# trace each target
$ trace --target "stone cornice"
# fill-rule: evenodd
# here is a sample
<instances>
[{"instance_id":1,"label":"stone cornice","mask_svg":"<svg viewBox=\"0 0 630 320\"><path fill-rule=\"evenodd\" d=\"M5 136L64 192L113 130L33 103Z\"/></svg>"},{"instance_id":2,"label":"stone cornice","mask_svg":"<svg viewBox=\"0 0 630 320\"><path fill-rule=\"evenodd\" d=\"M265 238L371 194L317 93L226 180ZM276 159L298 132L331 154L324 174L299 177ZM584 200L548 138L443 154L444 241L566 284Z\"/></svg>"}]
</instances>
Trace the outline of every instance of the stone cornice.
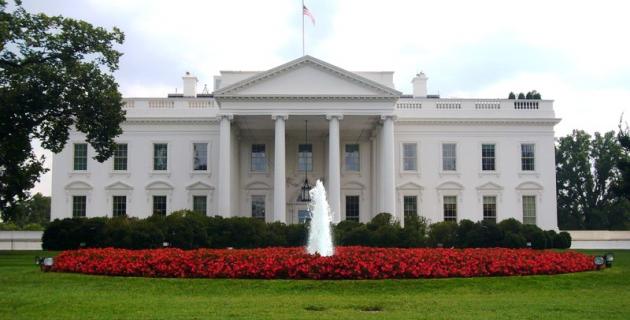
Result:
<instances>
[{"instance_id":1,"label":"stone cornice","mask_svg":"<svg viewBox=\"0 0 630 320\"><path fill-rule=\"evenodd\" d=\"M373 101L396 102L399 97L393 96L388 96L384 95L380 96L352 95L244 95L246 96L238 95L225 95L217 98L217 102L224 101L302 101L306 102L313 101L344 101L353 100L357 101L364 100Z\"/></svg>"},{"instance_id":2,"label":"stone cornice","mask_svg":"<svg viewBox=\"0 0 630 320\"><path fill-rule=\"evenodd\" d=\"M452 125L452 124L475 125L494 125L498 124L505 125L556 125L562 120L558 118L512 118L498 118L494 119L490 118L426 118L423 119L419 118L401 118L399 117L396 122L402 124L432 124L436 125L447 124Z\"/></svg>"}]
</instances>

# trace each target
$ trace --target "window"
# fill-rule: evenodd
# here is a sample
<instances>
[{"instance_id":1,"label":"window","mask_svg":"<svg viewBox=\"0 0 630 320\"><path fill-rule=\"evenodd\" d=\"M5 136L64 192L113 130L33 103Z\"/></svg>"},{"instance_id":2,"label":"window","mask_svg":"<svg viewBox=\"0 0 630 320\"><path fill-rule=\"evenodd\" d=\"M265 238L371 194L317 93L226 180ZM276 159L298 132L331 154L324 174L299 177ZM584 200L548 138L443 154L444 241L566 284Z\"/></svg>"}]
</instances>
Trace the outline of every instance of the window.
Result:
<instances>
[{"instance_id":1,"label":"window","mask_svg":"<svg viewBox=\"0 0 630 320\"><path fill-rule=\"evenodd\" d=\"M299 144L298 149L298 171L309 171L309 172L313 170L313 163L312 144Z\"/></svg>"},{"instance_id":2,"label":"window","mask_svg":"<svg viewBox=\"0 0 630 320\"><path fill-rule=\"evenodd\" d=\"M193 211L197 213L199 213L205 215L207 214L207 196L193 196Z\"/></svg>"},{"instance_id":3,"label":"window","mask_svg":"<svg viewBox=\"0 0 630 320\"><path fill-rule=\"evenodd\" d=\"M536 196L522 196L523 216L523 224L530 224L535 225L536 223Z\"/></svg>"},{"instance_id":4,"label":"window","mask_svg":"<svg viewBox=\"0 0 630 320\"><path fill-rule=\"evenodd\" d=\"M451 221L456 222L457 220L457 196L444 196L443 199L443 205L444 221Z\"/></svg>"},{"instance_id":5,"label":"window","mask_svg":"<svg viewBox=\"0 0 630 320\"><path fill-rule=\"evenodd\" d=\"M403 146L403 170L406 171L417 171L417 144L415 143L404 143Z\"/></svg>"},{"instance_id":6,"label":"window","mask_svg":"<svg viewBox=\"0 0 630 320\"><path fill-rule=\"evenodd\" d=\"M445 143L443 144L442 145L442 149L443 171L456 171L457 166L456 165L456 144L454 143Z\"/></svg>"},{"instance_id":7,"label":"window","mask_svg":"<svg viewBox=\"0 0 630 320\"><path fill-rule=\"evenodd\" d=\"M113 155L114 161L114 170L119 171L126 171L127 169L128 155L128 145L126 144L116 144L115 147Z\"/></svg>"},{"instance_id":8,"label":"window","mask_svg":"<svg viewBox=\"0 0 630 320\"><path fill-rule=\"evenodd\" d=\"M114 217L125 216L126 216L126 196L113 196L113 212L112 212Z\"/></svg>"},{"instance_id":9,"label":"window","mask_svg":"<svg viewBox=\"0 0 630 320\"><path fill-rule=\"evenodd\" d=\"M76 143L78 144L74 144L74 147L73 170L87 170L87 144L83 143Z\"/></svg>"},{"instance_id":10,"label":"window","mask_svg":"<svg viewBox=\"0 0 630 320\"><path fill-rule=\"evenodd\" d=\"M491 221L496 223L496 215L497 211L496 200L496 196L483 196L483 220L486 221Z\"/></svg>"},{"instance_id":11,"label":"window","mask_svg":"<svg viewBox=\"0 0 630 320\"><path fill-rule=\"evenodd\" d=\"M252 144L251 149L251 172L267 172L266 144Z\"/></svg>"},{"instance_id":12,"label":"window","mask_svg":"<svg viewBox=\"0 0 630 320\"><path fill-rule=\"evenodd\" d=\"M163 195L156 195L154 196L153 197L153 209L152 214L156 216L166 216L166 212L167 208L166 207L167 197Z\"/></svg>"},{"instance_id":13,"label":"window","mask_svg":"<svg viewBox=\"0 0 630 320\"><path fill-rule=\"evenodd\" d=\"M208 144L206 143L193 143L193 171L206 171L208 168L208 156L207 158ZM166 170L166 164L165 166L163 170ZM165 156L166 158L166 151Z\"/></svg>"},{"instance_id":14,"label":"window","mask_svg":"<svg viewBox=\"0 0 630 320\"><path fill-rule=\"evenodd\" d=\"M495 144L482 144L482 170L485 171L495 171L496 169L495 162L496 158L495 151Z\"/></svg>"},{"instance_id":15,"label":"window","mask_svg":"<svg viewBox=\"0 0 630 320\"><path fill-rule=\"evenodd\" d=\"M406 217L411 216L417 216L418 209L417 202L417 196L404 196L403 199L404 216Z\"/></svg>"},{"instance_id":16,"label":"window","mask_svg":"<svg viewBox=\"0 0 630 320\"><path fill-rule=\"evenodd\" d=\"M86 215L86 196L73 196L72 215L73 218L80 217L85 217Z\"/></svg>"},{"instance_id":17,"label":"window","mask_svg":"<svg viewBox=\"0 0 630 320\"><path fill-rule=\"evenodd\" d=\"M345 167L346 171L350 171L359 172L360 170L360 161L359 144L345 144Z\"/></svg>"},{"instance_id":18,"label":"window","mask_svg":"<svg viewBox=\"0 0 630 320\"><path fill-rule=\"evenodd\" d=\"M299 210L298 211L298 221L301 225L302 224L309 222L311 219L310 211L306 209L301 209Z\"/></svg>"},{"instance_id":19,"label":"window","mask_svg":"<svg viewBox=\"0 0 630 320\"><path fill-rule=\"evenodd\" d=\"M346 201L345 205L346 209L346 220L353 221L359 221L359 196L346 196Z\"/></svg>"},{"instance_id":20,"label":"window","mask_svg":"<svg viewBox=\"0 0 630 320\"><path fill-rule=\"evenodd\" d=\"M258 219L265 220L265 196L263 195L253 195L251 198L251 209L252 217Z\"/></svg>"},{"instance_id":21,"label":"window","mask_svg":"<svg viewBox=\"0 0 630 320\"><path fill-rule=\"evenodd\" d=\"M158 171L162 171L167 170L167 165L168 145L166 144L154 144L153 168L153 170Z\"/></svg>"},{"instance_id":22,"label":"window","mask_svg":"<svg viewBox=\"0 0 630 320\"><path fill-rule=\"evenodd\" d=\"M535 145L533 144L521 144L521 165L522 171L534 171L535 169Z\"/></svg>"}]
</instances>

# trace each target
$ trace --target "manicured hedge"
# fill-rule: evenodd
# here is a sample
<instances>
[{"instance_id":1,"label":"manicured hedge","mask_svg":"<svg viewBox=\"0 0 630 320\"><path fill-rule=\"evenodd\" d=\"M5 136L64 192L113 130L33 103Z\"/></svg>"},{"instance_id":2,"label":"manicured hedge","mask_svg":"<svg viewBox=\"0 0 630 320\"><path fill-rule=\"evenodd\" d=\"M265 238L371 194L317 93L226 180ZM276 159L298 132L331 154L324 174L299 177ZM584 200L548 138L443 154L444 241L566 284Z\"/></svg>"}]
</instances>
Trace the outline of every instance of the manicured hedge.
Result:
<instances>
[{"instance_id":1,"label":"manicured hedge","mask_svg":"<svg viewBox=\"0 0 630 320\"><path fill-rule=\"evenodd\" d=\"M161 248L165 245L183 249L212 248L228 248L290 247L306 245L308 225L301 224L289 225L281 223L267 223L257 219L242 217L223 218L219 216L209 217L185 210L175 212L165 217L155 216L145 219L119 217L115 218L87 218L55 220L49 224L43 235L43 248L49 250L63 250L81 248L98 248L111 247L133 249ZM398 247L493 247L524 248L530 246L535 249L558 248L569 248L571 242L570 235L565 232L544 231L535 226L523 225L515 219L504 220L498 224L465 220L458 223L442 222L429 225L425 218L420 217L406 218L404 228L394 221L389 213L381 213L365 224L351 221L344 221L333 227L334 244L342 246Z\"/></svg>"}]
</instances>

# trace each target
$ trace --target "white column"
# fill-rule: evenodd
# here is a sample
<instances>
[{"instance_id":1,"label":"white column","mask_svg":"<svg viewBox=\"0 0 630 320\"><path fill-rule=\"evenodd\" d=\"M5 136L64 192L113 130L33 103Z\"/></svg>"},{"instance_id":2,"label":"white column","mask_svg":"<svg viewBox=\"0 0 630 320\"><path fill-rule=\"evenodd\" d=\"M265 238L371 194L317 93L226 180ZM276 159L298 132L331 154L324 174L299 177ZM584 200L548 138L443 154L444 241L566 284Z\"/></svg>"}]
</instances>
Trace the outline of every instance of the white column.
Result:
<instances>
[{"instance_id":1,"label":"white column","mask_svg":"<svg viewBox=\"0 0 630 320\"><path fill-rule=\"evenodd\" d=\"M279 222L286 223L286 177L285 154L285 122L289 116L286 115L272 115L272 119L275 120L274 170L274 203L273 220Z\"/></svg>"},{"instance_id":2,"label":"white column","mask_svg":"<svg viewBox=\"0 0 630 320\"><path fill-rule=\"evenodd\" d=\"M220 122L219 145L219 161L218 184L218 214L224 217L230 217L232 213L231 210L231 204L230 197L231 187L230 185L231 181L230 177L231 169L231 121L234 117L231 115L226 114L218 116Z\"/></svg>"},{"instance_id":3,"label":"white column","mask_svg":"<svg viewBox=\"0 0 630 320\"><path fill-rule=\"evenodd\" d=\"M341 211L340 168L340 136L339 121L343 119L342 115L337 114L335 115L327 115L326 117L329 122L329 154L328 165L329 169L328 176L328 199L331 211L332 211L332 222L336 224L341 221Z\"/></svg>"},{"instance_id":4,"label":"white column","mask_svg":"<svg viewBox=\"0 0 630 320\"><path fill-rule=\"evenodd\" d=\"M390 213L403 225L405 220L400 217L397 217L396 207L395 182L395 154L394 123L394 115L387 115L381 117L383 121L383 133L381 142L382 162L381 182L383 186L383 208L384 212Z\"/></svg>"}]
</instances>

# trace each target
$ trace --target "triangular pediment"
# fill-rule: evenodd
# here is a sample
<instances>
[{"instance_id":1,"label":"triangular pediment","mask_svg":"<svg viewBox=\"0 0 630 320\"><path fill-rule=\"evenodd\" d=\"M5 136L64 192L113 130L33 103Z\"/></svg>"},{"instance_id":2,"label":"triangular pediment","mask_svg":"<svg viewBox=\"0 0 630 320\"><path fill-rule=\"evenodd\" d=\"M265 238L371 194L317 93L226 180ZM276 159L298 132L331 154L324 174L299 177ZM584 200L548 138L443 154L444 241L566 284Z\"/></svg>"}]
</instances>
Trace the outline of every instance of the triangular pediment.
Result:
<instances>
[{"instance_id":1,"label":"triangular pediment","mask_svg":"<svg viewBox=\"0 0 630 320\"><path fill-rule=\"evenodd\" d=\"M132 186L120 181L113 183L105 187L106 190L132 190L133 188Z\"/></svg>"},{"instance_id":2,"label":"triangular pediment","mask_svg":"<svg viewBox=\"0 0 630 320\"><path fill-rule=\"evenodd\" d=\"M271 190L272 188L271 186L263 182L254 182L247 184L244 189L249 190Z\"/></svg>"},{"instance_id":3,"label":"triangular pediment","mask_svg":"<svg viewBox=\"0 0 630 320\"><path fill-rule=\"evenodd\" d=\"M440 190L463 190L464 188L462 184L452 181L447 181L449 182L445 182L437 186L437 189Z\"/></svg>"},{"instance_id":4,"label":"triangular pediment","mask_svg":"<svg viewBox=\"0 0 630 320\"><path fill-rule=\"evenodd\" d=\"M423 190L424 188L420 185L416 183L412 182L407 182L407 183L399 185L397 187L398 190Z\"/></svg>"},{"instance_id":5,"label":"triangular pediment","mask_svg":"<svg viewBox=\"0 0 630 320\"><path fill-rule=\"evenodd\" d=\"M218 99L225 98L242 98L315 97L393 98L399 98L401 92L356 74L309 56L305 56L280 66L257 74L253 76L220 89L214 92L214 97Z\"/></svg>"},{"instance_id":6,"label":"triangular pediment","mask_svg":"<svg viewBox=\"0 0 630 320\"><path fill-rule=\"evenodd\" d=\"M200 181L198 181L186 187L187 190L214 190L214 187L210 185Z\"/></svg>"},{"instance_id":7,"label":"triangular pediment","mask_svg":"<svg viewBox=\"0 0 630 320\"><path fill-rule=\"evenodd\" d=\"M172 185L169 183L165 181L155 181L150 183L144 188L147 190L170 190L174 189Z\"/></svg>"},{"instance_id":8,"label":"triangular pediment","mask_svg":"<svg viewBox=\"0 0 630 320\"><path fill-rule=\"evenodd\" d=\"M91 190L92 188L93 187L89 184L85 182L81 181L75 181L66 185L65 188L67 190Z\"/></svg>"},{"instance_id":9,"label":"triangular pediment","mask_svg":"<svg viewBox=\"0 0 630 320\"><path fill-rule=\"evenodd\" d=\"M543 190L543 186L537 183L538 182L529 181L528 182L524 182L520 184L515 188L518 190Z\"/></svg>"},{"instance_id":10,"label":"triangular pediment","mask_svg":"<svg viewBox=\"0 0 630 320\"><path fill-rule=\"evenodd\" d=\"M504 188L492 182L488 182L484 184L477 187L477 190L494 190L496 191L501 190Z\"/></svg>"}]
</instances>

